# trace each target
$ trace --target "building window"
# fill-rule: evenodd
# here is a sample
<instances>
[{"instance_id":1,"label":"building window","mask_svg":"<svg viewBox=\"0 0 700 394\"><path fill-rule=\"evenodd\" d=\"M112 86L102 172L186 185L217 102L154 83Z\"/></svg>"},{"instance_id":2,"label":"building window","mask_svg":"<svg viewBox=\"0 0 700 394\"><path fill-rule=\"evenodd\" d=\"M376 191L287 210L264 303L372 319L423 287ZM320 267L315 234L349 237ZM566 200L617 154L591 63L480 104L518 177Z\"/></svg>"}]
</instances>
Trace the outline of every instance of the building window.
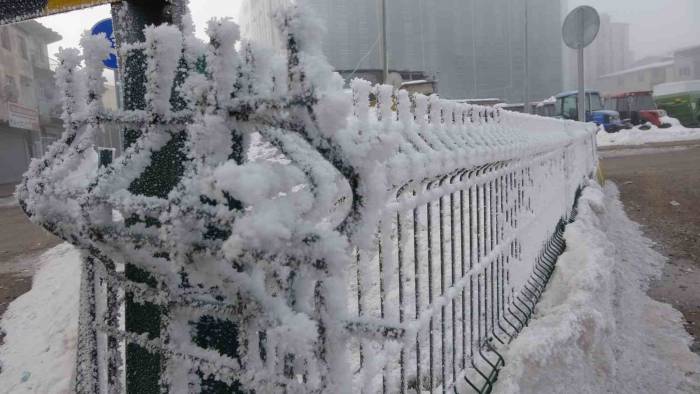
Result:
<instances>
[{"instance_id":1,"label":"building window","mask_svg":"<svg viewBox=\"0 0 700 394\"><path fill-rule=\"evenodd\" d=\"M644 80L644 71L642 71L637 74L637 81L639 82L643 82Z\"/></svg>"},{"instance_id":2,"label":"building window","mask_svg":"<svg viewBox=\"0 0 700 394\"><path fill-rule=\"evenodd\" d=\"M10 52L12 48L10 36L8 28L4 27L0 30L0 40L2 43L2 47Z\"/></svg>"},{"instance_id":3,"label":"building window","mask_svg":"<svg viewBox=\"0 0 700 394\"><path fill-rule=\"evenodd\" d=\"M682 77L686 76L690 76L690 67L681 67L679 70L679 76L683 76Z\"/></svg>"},{"instance_id":4,"label":"building window","mask_svg":"<svg viewBox=\"0 0 700 394\"><path fill-rule=\"evenodd\" d=\"M624 77L620 76L618 76L617 79L617 85L620 87L624 85Z\"/></svg>"},{"instance_id":5,"label":"building window","mask_svg":"<svg viewBox=\"0 0 700 394\"><path fill-rule=\"evenodd\" d=\"M654 80L658 80L662 78L663 76L663 70L658 68L657 69L653 69L652 74L652 76Z\"/></svg>"},{"instance_id":6,"label":"building window","mask_svg":"<svg viewBox=\"0 0 700 394\"><path fill-rule=\"evenodd\" d=\"M23 36L17 36L18 40L18 44L21 57L26 60L28 60L28 52L26 40Z\"/></svg>"},{"instance_id":7,"label":"building window","mask_svg":"<svg viewBox=\"0 0 700 394\"><path fill-rule=\"evenodd\" d=\"M5 85L2 92L4 96L7 101L13 103L17 103L19 92L17 88L15 78L9 75L5 75Z\"/></svg>"},{"instance_id":8,"label":"building window","mask_svg":"<svg viewBox=\"0 0 700 394\"><path fill-rule=\"evenodd\" d=\"M22 87L25 88L31 88L32 86L32 79L23 75L21 75L20 78L20 82Z\"/></svg>"}]
</instances>

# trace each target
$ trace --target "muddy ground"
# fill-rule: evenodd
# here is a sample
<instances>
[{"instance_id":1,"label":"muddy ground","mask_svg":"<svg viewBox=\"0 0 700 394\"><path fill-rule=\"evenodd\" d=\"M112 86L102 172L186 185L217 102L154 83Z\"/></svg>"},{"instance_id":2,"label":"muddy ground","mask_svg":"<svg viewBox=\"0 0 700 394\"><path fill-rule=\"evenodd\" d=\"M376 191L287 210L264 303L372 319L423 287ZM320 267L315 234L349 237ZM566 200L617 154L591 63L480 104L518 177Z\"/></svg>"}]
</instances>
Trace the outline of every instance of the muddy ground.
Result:
<instances>
[{"instance_id":1,"label":"muddy ground","mask_svg":"<svg viewBox=\"0 0 700 394\"><path fill-rule=\"evenodd\" d=\"M643 225L643 230L648 237L657 242L657 249L669 259L659 280L653 282L649 291L650 296L660 301L669 303L682 312L687 321L686 328L695 338L691 350L700 354L700 142L691 143L662 144L655 146L620 148L601 151L601 163L605 178L617 183L626 212L631 219Z\"/></svg>"}]
</instances>

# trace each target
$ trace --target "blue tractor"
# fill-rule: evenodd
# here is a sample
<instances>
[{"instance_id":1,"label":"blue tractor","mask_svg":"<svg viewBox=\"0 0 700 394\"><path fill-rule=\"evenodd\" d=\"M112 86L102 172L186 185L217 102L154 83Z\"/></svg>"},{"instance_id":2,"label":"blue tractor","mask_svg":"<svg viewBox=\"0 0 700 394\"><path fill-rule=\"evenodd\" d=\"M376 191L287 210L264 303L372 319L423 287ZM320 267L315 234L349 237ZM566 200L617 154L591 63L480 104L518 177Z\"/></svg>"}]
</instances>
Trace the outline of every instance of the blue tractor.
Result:
<instances>
[{"instance_id":1,"label":"blue tractor","mask_svg":"<svg viewBox=\"0 0 700 394\"><path fill-rule=\"evenodd\" d=\"M591 90L586 90L585 94L586 100L586 122L594 122L599 125L603 126L606 132L613 133L625 128L630 128L626 124L621 121L619 113L616 111L604 109L599 92ZM578 120L578 91L570 91L561 93L556 96L556 110L557 116L565 119Z\"/></svg>"}]
</instances>

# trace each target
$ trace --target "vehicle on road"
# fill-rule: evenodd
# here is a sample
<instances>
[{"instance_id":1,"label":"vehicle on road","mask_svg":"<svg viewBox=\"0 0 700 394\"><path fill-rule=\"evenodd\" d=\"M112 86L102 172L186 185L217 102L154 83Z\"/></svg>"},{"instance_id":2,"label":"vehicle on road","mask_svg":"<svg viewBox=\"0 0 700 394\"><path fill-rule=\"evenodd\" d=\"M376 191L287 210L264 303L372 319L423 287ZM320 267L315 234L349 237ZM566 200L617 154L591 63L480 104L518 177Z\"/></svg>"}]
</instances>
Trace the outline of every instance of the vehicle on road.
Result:
<instances>
[{"instance_id":1,"label":"vehicle on road","mask_svg":"<svg viewBox=\"0 0 700 394\"><path fill-rule=\"evenodd\" d=\"M605 96L605 108L611 110L617 111L624 123L628 122L635 126L640 126L639 129L649 129L650 127L647 122L659 128L668 128L672 124L661 121L667 114L665 110L658 109L650 91L640 91L638 92L629 92Z\"/></svg>"},{"instance_id":2,"label":"vehicle on road","mask_svg":"<svg viewBox=\"0 0 700 394\"><path fill-rule=\"evenodd\" d=\"M679 120L682 125L686 127L700 127L700 80L693 80L691 81L685 81L666 83L654 86L653 96L658 107L666 111L668 115Z\"/></svg>"},{"instance_id":3,"label":"vehicle on road","mask_svg":"<svg viewBox=\"0 0 700 394\"><path fill-rule=\"evenodd\" d=\"M533 107L534 113L541 116L549 117L553 117L557 116L556 103L556 99L553 95L552 97L536 103Z\"/></svg>"},{"instance_id":4,"label":"vehicle on road","mask_svg":"<svg viewBox=\"0 0 700 394\"><path fill-rule=\"evenodd\" d=\"M625 128L631 128L631 125L624 124L620 119L620 115L617 111L604 109L599 91L590 90L586 90L585 94L586 122L594 122L598 125L602 125L606 132L616 132ZM561 93L556 96L556 109L557 117L574 120L578 120L578 91L570 91Z\"/></svg>"},{"instance_id":5,"label":"vehicle on road","mask_svg":"<svg viewBox=\"0 0 700 394\"><path fill-rule=\"evenodd\" d=\"M523 103L500 103L493 106L497 108L514 112L524 113L525 111L525 107Z\"/></svg>"}]
</instances>

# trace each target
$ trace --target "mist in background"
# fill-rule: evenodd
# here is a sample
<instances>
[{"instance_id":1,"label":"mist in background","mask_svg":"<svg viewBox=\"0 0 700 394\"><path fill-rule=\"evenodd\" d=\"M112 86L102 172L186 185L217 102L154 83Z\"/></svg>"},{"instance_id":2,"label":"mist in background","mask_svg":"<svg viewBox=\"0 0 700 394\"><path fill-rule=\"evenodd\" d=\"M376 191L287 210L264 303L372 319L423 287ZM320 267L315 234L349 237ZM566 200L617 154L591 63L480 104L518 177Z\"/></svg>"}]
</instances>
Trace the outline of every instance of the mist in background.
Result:
<instances>
[{"instance_id":1,"label":"mist in background","mask_svg":"<svg viewBox=\"0 0 700 394\"><path fill-rule=\"evenodd\" d=\"M648 56L669 54L673 50L693 45L700 45L700 1L696 0L565 0L563 9L567 12L581 5L588 5L597 9L599 13L605 13L611 16L613 21L626 23L630 24L630 46L635 59L640 59Z\"/></svg>"}]
</instances>

